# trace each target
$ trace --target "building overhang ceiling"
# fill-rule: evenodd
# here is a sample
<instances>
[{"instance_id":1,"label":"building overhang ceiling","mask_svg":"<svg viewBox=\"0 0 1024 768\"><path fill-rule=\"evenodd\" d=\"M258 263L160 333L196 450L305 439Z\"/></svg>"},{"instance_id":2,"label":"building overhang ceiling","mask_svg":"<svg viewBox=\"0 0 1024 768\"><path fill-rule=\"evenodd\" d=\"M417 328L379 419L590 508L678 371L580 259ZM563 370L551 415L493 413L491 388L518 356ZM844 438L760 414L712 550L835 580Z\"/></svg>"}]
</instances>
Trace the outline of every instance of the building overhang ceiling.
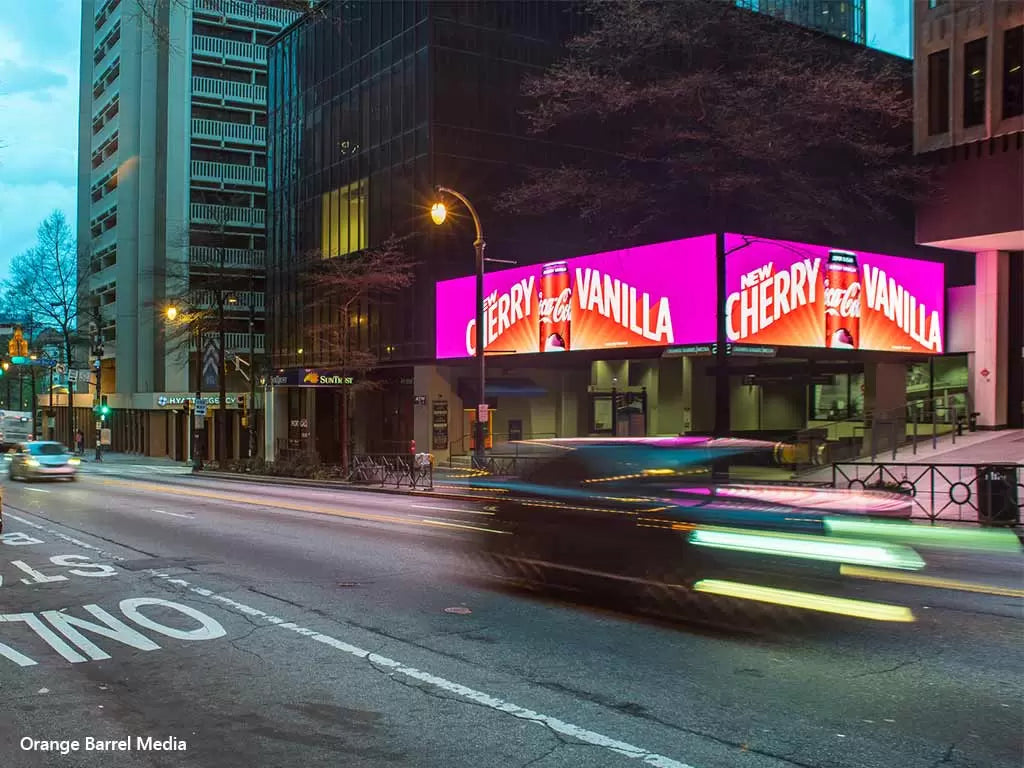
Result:
<instances>
[{"instance_id":1,"label":"building overhang ceiling","mask_svg":"<svg viewBox=\"0 0 1024 768\"><path fill-rule=\"evenodd\" d=\"M994 250L1009 251L1019 251L1024 250L1024 229L997 233L990 233L966 237L919 243L926 246L975 253Z\"/></svg>"}]
</instances>

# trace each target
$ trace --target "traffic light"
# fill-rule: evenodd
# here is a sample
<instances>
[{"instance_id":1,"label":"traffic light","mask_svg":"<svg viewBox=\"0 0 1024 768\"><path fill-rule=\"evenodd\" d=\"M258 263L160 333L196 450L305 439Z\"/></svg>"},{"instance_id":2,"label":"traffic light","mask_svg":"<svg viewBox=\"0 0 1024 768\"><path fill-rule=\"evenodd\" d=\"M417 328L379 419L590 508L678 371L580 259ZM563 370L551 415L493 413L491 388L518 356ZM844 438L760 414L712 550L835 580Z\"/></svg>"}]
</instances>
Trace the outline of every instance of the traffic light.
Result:
<instances>
[{"instance_id":1,"label":"traffic light","mask_svg":"<svg viewBox=\"0 0 1024 768\"><path fill-rule=\"evenodd\" d=\"M101 402L99 410L101 418L105 420L110 411L108 404L106 395L101 395Z\"/></svg>"}]
</instances>

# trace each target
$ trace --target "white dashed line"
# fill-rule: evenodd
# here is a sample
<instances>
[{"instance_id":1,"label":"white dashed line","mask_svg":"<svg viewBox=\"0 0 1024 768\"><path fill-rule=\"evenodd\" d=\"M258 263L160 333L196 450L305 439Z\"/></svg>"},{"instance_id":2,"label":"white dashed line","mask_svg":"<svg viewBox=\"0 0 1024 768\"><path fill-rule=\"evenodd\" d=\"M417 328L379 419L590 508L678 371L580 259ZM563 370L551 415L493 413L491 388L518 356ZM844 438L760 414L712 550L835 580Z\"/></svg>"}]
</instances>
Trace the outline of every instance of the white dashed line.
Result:
<instances>
[{"instance_id":1,"label":"white dashed line","mask_svg":"<svg viewBox=\"0 0 1024 768\"><path fill-rule=\"evenodd\" d=\"M602 748L658 768L693 768L693 766L538 712L407 665L313 630L282 619L209 590L192 585L186 581L155 570L149 570L151 575L187 589L192 592L228 605L244 614L262 619L268 623L304 636L354 657L364 660L379 667L385 667L393 674L399 674L474 703L517 718L542 724L553 731L581 742Z\"/></svg>"},{"instance_id":2,"label":"white dashed line","mask_svg":"<svg viewBox=\"0 0 1024 768\"><path fill-rule=\"evenodd\" d=\"M52 492L48 489L45 489L33 487L26 487L25 490L30 491L37 492L48 493Z\"/></svg>"},{"instance_id":3,"label":"white dashed line","mask_svg":"<svg viewBox=\"0 0 1024 768\"><path fill-rule=\"evenodd\" d=\"M182 514L178 513L170 512L160 509L153 509L152 512L159 513L164 515L176 517L180 518L191 519L191 515Z\"/></svg>"}]
</instances>

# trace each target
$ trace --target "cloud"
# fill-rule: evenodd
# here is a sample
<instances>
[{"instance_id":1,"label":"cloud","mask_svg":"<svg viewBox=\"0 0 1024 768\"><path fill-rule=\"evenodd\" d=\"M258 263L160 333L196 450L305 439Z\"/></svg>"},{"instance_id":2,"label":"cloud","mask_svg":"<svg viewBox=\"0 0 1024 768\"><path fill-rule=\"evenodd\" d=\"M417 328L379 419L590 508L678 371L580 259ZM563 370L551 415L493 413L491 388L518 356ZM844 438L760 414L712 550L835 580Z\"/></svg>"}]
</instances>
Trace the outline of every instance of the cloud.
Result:
<instances>
[{"instance_id":1,"label":"cloud","mask_svg":"<svg viewBox=\"0 0 1024 768\"><path fill-rule=\"evenodd\" d=\"M76 220L77 146L78 136L79 41L82 6L80 0L36 0L24 2L4 2L0 22L0 281L7 277L10 259L34 244L39 223L55 209L62 210L72 223Z\"/></svg>"},{"instance_id":2,"label":"cloud","mask_svg":"<svg viewBox=\"0 0 1024 768\"><path fill-rule=\"evenodd\" d=\"M23 66L9 60L2 60L0 64L0 94L7 95L27 92L44 91L48 89L62 87L68 85L68 79L65 74L37 66Z\"/></svg>"}]
</instances>

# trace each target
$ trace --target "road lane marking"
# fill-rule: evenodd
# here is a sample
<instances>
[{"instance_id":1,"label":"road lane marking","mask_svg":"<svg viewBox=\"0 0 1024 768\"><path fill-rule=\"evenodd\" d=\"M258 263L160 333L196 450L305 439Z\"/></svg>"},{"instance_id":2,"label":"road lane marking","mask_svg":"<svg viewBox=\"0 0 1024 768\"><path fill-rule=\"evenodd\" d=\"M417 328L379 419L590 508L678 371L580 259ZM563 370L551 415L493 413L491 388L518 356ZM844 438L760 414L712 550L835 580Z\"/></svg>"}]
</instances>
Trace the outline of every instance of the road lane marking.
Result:
<instances>
[{"instance_id":1,"label":"road lane marking","mask_svg":"<svg viewBox=\"0 0 1024 768\"><path fill-rule=\"evenodd\" d=\"M388 524L428 527L432 525L419 519L344 510L335 510L311 504L302 504L275 499L241 494L198 490L150 483L104 479L100 483L124 487L135 491L146 490L167 495L183 496L229 502L244 505L250 505L273 509L304 512Z\"/></svg>"},{"instance_id":2,"label":"road lane marking","mask_svg":"<svg viewBox=\"0 0 1024 768\"><path fill-rule=\"evenodd\" d=\"M1024 590L1014 588L970 582L966 582L954 579L900 572L888 572L877 569L855 566L843 565L840 570L841 574L850 577L950 590L962 591L1008 597L1024 598Z\"/></svg>"},{"instance_id":3,"label":"road lane marking","mask_svg":"<svg viewBox=\"0 0 1024 768\"><path fill-rule=\"evenodd\" d=\"M444 507L442 506L417 504L410 504L409 506L413 508L430 510L435 511L441 511L470 514L493 515L493 512L480 510L476 510L465 508Z\"/></svg>"},{"instance_id":4,"label":"road lane marking","mask_svg":"<svg viewBox=\"0 0 1024 768\"><path fill-rule=\"evenodd\" d=\"M175 517L190 519L194 516L191 515L181 514L167 511L160 509L152 509L153 512Z\"/></svg>"},{"instance_id":5,"label":"road lane marking","mask_svg":"<svg viewBox=\"0 0 1024 768\"><path fill-rule=\"evenodd\" d=\"M26 487L25 490L36 492L48 493L52 492L48 489L44 489L32 487Z\"/></svg>"},{"instance_id":6,"label":"road lane marking","mask_svg":"<svg viewBox=\"0 0 1024 768\"><path fill-rule=\"evenodd\" d=\"M485 532L495 534L511 534L511 531L506 531L459 523L428 518L420 519L427 524L438 526L464 529Z\"/></svg>"},{"instance_id":7,"label":"road lane marking","mask_svg":"<svg viewBox=\"0 0 1024 768\"><path fill-rule=\"evenodd\" d=\"M5 517L46 532L74 545L94 552L110 560L119 561L126 559L120 556L116 555L76 538L63 533L52 527L47 527L30 521L23 517L8 512ZM11 542L5 540L7 536L19 536L27 538L25 534L17 533L0 535L0 543L10 544ZM33 538L30 542L19 542L23 544L32 543L44 543L40 540Z\"/></svg>"},{"instance_id":8,"label":"road lane marking","mask_svg":"<svg viewBox=\"0 0 1024 768\"><path fill-rule=\"evenodd\" d=\"M353 657L366 661L375 667L384 667L392 675L401 675L473 703L516 718L541 724L553 731L586 744L590 744L658 768L694 768L691 765L522 706L377 654L315 630L276 617L227 597L193 585L182 579L151 570L151 575L182 587L191 592L217 600L247 615L260 618L270 624L306 637Z\"/></svg>"}]
</instances>

